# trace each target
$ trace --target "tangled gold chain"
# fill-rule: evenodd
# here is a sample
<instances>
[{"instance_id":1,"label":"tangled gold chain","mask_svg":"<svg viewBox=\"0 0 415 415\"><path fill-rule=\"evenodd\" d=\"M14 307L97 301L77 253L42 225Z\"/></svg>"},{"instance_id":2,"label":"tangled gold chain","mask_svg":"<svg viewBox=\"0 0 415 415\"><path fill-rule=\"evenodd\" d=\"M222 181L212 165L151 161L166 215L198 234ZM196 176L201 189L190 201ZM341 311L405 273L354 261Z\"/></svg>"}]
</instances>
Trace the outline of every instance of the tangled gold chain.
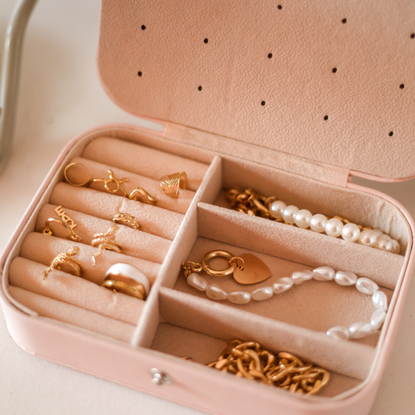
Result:
<instances>
[{"instance_id":1,"label":"tangled gold chain","mask_svg":"<svg viewBox=\"0 0 415 415\"><path fill-rule=\"evenodd\" d=\"M238 377L242 377L272 386L288 390L293 393L312 395L315 394L329 382L330 376L328 371L309 363L304 363L297 357L290 353L285 352L281 352L275 355L265 349L261 348L260 344L254 341L244 342L236 339L229 342L227 348L222 352L217 361L211 362L206 366L225 372L231 373ZM190 360L187 356L185 359Z\"/></svg>"}]
</instances>

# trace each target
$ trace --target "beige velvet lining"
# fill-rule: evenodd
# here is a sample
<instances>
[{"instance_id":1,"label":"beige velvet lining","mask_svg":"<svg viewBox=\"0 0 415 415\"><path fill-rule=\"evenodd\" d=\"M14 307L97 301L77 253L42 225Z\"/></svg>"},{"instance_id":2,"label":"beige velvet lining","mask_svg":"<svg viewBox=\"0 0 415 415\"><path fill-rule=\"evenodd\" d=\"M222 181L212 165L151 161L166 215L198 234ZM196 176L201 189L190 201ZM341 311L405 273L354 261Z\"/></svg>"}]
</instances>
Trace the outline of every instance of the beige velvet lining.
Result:
<instances>
[{"instance_id":1,"label":"beige velvet lining","mask_svg":"<svg viewBox=\"0 0 415 415\"><path fill-rule=\"evenodd\" d=\"M88 136L70 151L59 171L53 176L20 238L20 256L11 263L9 273L11 298L16 305L27 311L138 346L145 347L176 355L183 349L168 340L176 333L195 341L185 349L187 355L196 350L196 361L204 362L211 354L199 350L207 335L210 345L233 337L254 338L272 350L288 350L333 371L335 380L323 396L334 396L351 389L367 377L375 355L378 336L373 335L361 340L348 342L329 338L322 332L337 324L346 325L356 321L368 321L373 310L370 299L352 288L339 287L334 283L309 281L269 300L241 306L213 301L187 284L180 272L180 264L189 258L199 261L208 250L222 248L235 253L252 252L266 263L272 272L272 278L260 285L265 285L293 271L328 265L338 270L348 270L375 280L390 299L406 258L300 229L238 213L229 209L222 189L236 186L243 188L250 186L267 195L276 195L287 203L328 215L340 214L355 222L380 228L399 240L404 252L411 237L408 225L397 207L380 197L334 186L228 156L214 158L212 153L125 128ZM117 179L130 178L123 186L128 193L139 185L158 198L157 206L153 206L106 192L101 183L93 184L91 188L75 187L63 182L63 167L71 161L84 163L92 177L108 178L108 169L112 169ZM119 261L136 266L150 279L152 286L148 300L143 303L100 287L107 269ZM105 250L93 268L91 257L99 251L89 245L94 233L108 231L112 218L120 211L135 216L142 226L139 231L121 225L115 239L123 246L121 254ZM44 282L41 276L54 257L76 245L82 251L76 256L86 268L82 279L54 270ZM167 167L189 173L189 190L181 192L179 200L168 198L160 189L158 176ZM48 217L56 217L54 209L59 204L77 224L76 230L84 238L80 244L66 239L66 229L52 223L54 237L40 234ZM219 283L227 292L241 288L229 278ZM11 259L19 254L15 248ZM132 142L116 140L115 136ZM195 158L189 161L182 156Z\"/></svg>"},{"instance_id":2,"label":"beige velvet lining","mask_svg":"<svg viewBox=\"0 0 415 415\"><path fill-rule=\"evenodd\" d=\"M170 354L179 358L184 356L189 357L197 364L207 364L217 359L220 354L226 347L227 341L178 326L167 323L161 323L158 329L152 345L153 349L161 352ZM319 393L319 397L329 397L338 395L357 386L361 382L357 379L342 375L335 372L330 372L330 382ZM274 346L273 351L277 352L283 350L277 350Z\"/></svg>"}]
</instances>

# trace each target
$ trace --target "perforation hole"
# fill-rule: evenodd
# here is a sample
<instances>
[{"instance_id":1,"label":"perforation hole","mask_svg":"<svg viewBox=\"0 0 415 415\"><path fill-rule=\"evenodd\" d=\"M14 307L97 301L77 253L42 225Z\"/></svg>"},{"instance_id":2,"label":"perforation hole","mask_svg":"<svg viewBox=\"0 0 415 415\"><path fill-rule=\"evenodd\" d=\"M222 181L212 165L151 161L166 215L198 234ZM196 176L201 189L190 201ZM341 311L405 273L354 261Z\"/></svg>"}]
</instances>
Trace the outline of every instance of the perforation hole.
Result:
<instances>
[{"instance_id":1,"label":"perforation hole","mask_svg":"<svg viewBox=\"0 0 415 415\"><path fill-rule=\"evenodd\" d=\"M277 7L280 11L282 9L282 5L278 5Z\"/></svg>"},{"instance_id":2,"label":"perforation hole","mask_svg":"<svg viewBox=\"0 0 415 415\"><path fill-rule=\"evenodd\" d=\"M261 106L265 106L266 102L265 101L261 101Z\"/></svg>"},{"instance_id":3,"label":"perforation hole","mask_svg":"<svg viewBox=\"0 0 415 415\"><path fill-rule=\"evenodd\" d=\"M337 68L335 66L332 70L333 73L336 73L337 72Z\"/></svg>"},{"instance_id":4,"label":"perforation hole","mask_svg":"<svg viewBox=\"0 0 415 415\"><path fill-rule=\"evenodd\" d=\"M404 84L400 84L400 87L399 85L400 89L404 89L405 85Z\"/></svg>"},{"instance_id":5,"label":"perforation hole","mask_svg":"<svg viewBox=\"0 0 415 415\"><path fill-rule=\"evenodd\" d=\"M140 70L138 73L139 78L140 77L142 76L142 72Z\"/></svg>"},{"instance_id":6,"label":"perforation hole","mask_svg":"<svg viewBox=\"0 0 415 415\"><path fill-rule=\"evenodd\" d=\"M391 138L394 134L394 132L392 131L391 132L390 130L389 135Z\"/></svg>"},{"instance_id":7,"label":"perforation hole","mask_svg":"<svg viewBox=\"0 0 415 415\"><path fill-rule=\"evenodd\" d=\"M145 30L146 28L145 24L144 26L143 24L141 27L142 30Z\"/></svg>"},{"instance_id":8,"label":"perforation hole","mask_svg":"<svg viewBox=\"0 0 415 415\"><path fill-rule=\"evenodd\" d=\"M411 39L414 39L415 37L415 33L412 33L410 36Z\"/></svg>"},{"instance_id":9,"label":"perforation hole","mask_svg":"<svg viewBox=\"0 0 415 415\"><path fill-rule=\"evenodd\" d=\"M344 24L348 23L347 22L347 20L345 17L344 20L343 18L341 22Z\"/></svg>"},{"instance_id":10,"label":"perforation hole","mask_svg":"<svg viewBox=\"0 0 415 415\"><path fill-rule=\"evenodd\" d=\"M206 44L209 42L208 38L205 38L204 41L205 45Z\"/></svg>"},{"instance_id":11,"label":"perforation hole","mask_svg":"<svg viewBox=\"0 0 415 415\"><path fill-rule=\"evenodd\" d=\"M329 117L327 116L329 115L325 115L324 118L325 121L327 121Z\"/></svg>"},{"instance_id":12,"label":"perforation hole","mask_svg":"<svg viewBox=\"0 0 415 415\"><path fill-rule=\"evenodd\" d=\"M198 89L200 91L202 91L203 87L202 89L202 86L199 86Z\"/></svg>"},{"instance_id":13,"label":"perforation hole","mask_svg":"<svg viewBox=\"0 0 415 415\"><path fill-rule=\"evenodd\" d=\"M269 60L270 59L273 57L272 53L269 53L268 56Z\"/></svg>"}]
</instances>

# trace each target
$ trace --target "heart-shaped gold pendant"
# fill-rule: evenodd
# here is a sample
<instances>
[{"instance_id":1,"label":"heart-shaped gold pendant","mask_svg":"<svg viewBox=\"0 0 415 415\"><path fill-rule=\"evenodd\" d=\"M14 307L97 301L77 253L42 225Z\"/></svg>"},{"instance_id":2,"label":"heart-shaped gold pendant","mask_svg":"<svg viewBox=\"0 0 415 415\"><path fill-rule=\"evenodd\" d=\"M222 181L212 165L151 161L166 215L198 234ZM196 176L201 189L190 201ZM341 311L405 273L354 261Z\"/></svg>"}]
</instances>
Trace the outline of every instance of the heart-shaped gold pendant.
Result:
<instances>
[{"instance_id":1,"label":"heart-shaped gold pendant","mask_svg":"<svg viewBox=\"0 0 415 415\"><path fill-rule=\"evenodd\" d=\"M265 264L258 258L251 254L244 254L237 256L244 260L244 265L242 271L238 266L233 274L234 278L239 284L246 285L255 284L263 281L267 279L271 276L271 272Z\"/></svg>"}]
</instances>

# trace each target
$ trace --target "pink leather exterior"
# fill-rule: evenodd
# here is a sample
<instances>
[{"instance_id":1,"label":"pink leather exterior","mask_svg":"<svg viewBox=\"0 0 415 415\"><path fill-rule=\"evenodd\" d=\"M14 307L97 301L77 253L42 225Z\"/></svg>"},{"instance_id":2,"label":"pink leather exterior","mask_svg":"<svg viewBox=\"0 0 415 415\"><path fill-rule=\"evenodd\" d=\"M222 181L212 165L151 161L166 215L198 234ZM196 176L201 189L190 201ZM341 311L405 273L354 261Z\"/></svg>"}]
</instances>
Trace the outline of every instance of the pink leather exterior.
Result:
<instances>
[{"instance_id":1,"label":"pink leather exterior","mask_svg":"<svg viewBox=\"0 0 415 415\"><path fill-rule=\"evenodd\" d=\"M212 1L201 3L181 0L141 2L103 0L99 53L99 70L104 87L111 98L126 111L175 123L316 161L391 179L399 179L415 175L415 143L413 131L415 64L415 39L411 38L415 3L411 0L388 1L379 0L374 8L372 2L336 1L288 2L278 9L278 2L247 0Z\"/></svg>"},{"instance_id":2,"label":"pink leather exterior","mask_svg":"<svg viewBox=\"0 0 415 415\"><path fill-rule=\"evenodd\" d=\"M198 364L182 361L173 357L142 348L137 349L104 339L48 321L27 315L13 306L1 289L0 296L2 305L10 332L15 341L24 349L40 357L137 389L214 414L250 414L258 410L259 402L262 414L274 414L277 407L279 414L302 415L318 415L335 413L339 415L364 415L368 413L375 397L378 386L394 341L414 263L413 255L408 264L405 275L378 361L368 382L359 392L347 398L336 401L325 401L296 398L282 391L263 387L244 380L215 372ZM67 153L73 145L86 136L112 126L91 130L73 140L63 151L37 194L0 261L0 269L3 270L4 264L17 237L22 230L31 212ZM172 385L157 386L151 382L150 371L153 366L169 374L175 380ZM379 192L349 183L348 188L368 191L394 202L407 218L414 231L415 225L407 211L394 200ZM115 124L114 129L121 127Z\"/></svg>"}]
</instances>

